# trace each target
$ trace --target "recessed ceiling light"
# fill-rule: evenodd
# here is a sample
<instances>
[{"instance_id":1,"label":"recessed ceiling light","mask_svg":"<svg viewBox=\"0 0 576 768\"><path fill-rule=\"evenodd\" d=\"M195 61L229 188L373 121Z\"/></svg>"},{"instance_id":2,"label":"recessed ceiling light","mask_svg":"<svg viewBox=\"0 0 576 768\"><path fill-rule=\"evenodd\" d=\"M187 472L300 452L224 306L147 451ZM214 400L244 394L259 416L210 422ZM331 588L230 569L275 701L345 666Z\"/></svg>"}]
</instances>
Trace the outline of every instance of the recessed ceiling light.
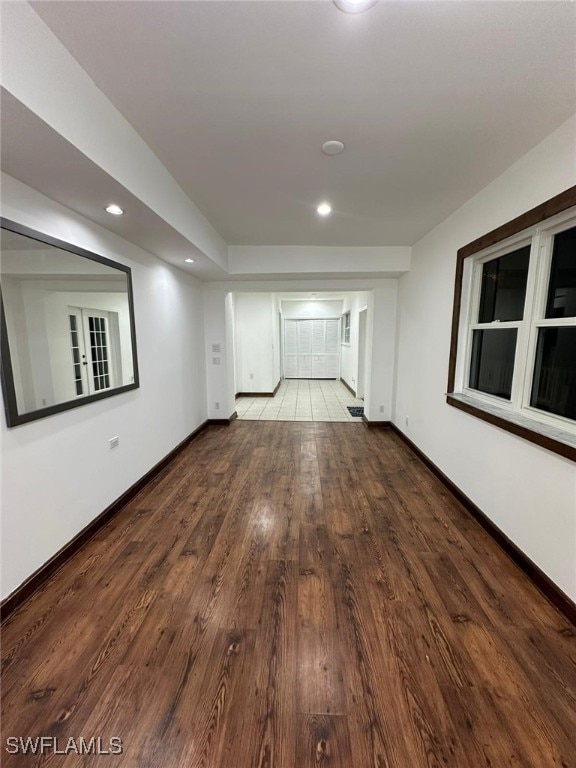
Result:
<instances>
[{"instance_id":1,"label":"recessed ceiling light","mask_svg":"<svg viewBox=\"0 0 576 768\"><path fill-rule=\"evenodd\" d=\"M364 12L376 4L377 0L334 0L335 5L343 12L352 14Z\"/></svg>"},{"instance_id":2,"label":"recessed ceiling light","mask_svg":"<svg viewBox=\"0 0 576 768\"><path fill-rule=\"evenodd\" d=\"M322 216L327 216L332 212L332 208L330 204L326 202L324 202L319 205L318 204L317 210L318 214Z\"/></svg>"},{"instance_id":3,"label":"recessed ceiling light","mask_svg":"<svg viewBox=\"0 0 576 768\"><path fill-rule=\"evenodd\" d=\"M195 260L190 258L186 258L185 261L187 263L195 263Z\"/></svg>"},{"instance_id":4,"label":"recessed ceiling light","mask_svg":"<svg viewBox=\"0 0 576 768\"><path fill-rule=\"evenodd\" d=\"M321 148L323 153L327 155L336 155L342 153L344 150L344 145L341 141L333 140L329 140L324 143Z\"/></svg>"},{"instance_id":5,"label":"recessed ceiling light","mask_svg":"<svg viewBox=\"0 0 576 768\"><path fill-rule=\"evenodd\" d=\"M124 212L122 208L115 204L111 204L107 206L106 205L105 211L113 215L122 215Z\"/></svg>"}]
</instances>

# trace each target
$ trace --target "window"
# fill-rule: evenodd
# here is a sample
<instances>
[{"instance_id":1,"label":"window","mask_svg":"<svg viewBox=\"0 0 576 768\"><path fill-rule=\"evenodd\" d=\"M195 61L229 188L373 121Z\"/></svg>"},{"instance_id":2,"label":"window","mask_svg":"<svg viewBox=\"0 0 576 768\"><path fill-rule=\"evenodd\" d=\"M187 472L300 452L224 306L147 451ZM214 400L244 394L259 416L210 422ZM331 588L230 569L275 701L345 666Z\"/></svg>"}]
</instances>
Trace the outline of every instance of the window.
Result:
<instances>
[{"instance_id":1,"label":"window","mask_svg":"<svg viewBox=\"0 0 576 768\"><path fill-rule=\"evenodd\" d=\"M539 329L531 399L531 405L538 409L576 421L576 384L575 380L576 354L576 327L564 327L552 328L548 327Z\"/></svg>"},{"instance_id":2,"label":"window","mask_svg":"<svg viewBox=\"0 0 576 768\"><path fill-rule=\"evenodd\" d=\"M474 330L472 336L472 350L469 381L469 386L473 389L506 399L511 399L512 382L517 336L517 329L509 328L494 330Z\"/></svg>"},{"instance_id":3,"label":"window","mask_svg":"<svg viewBox=\"0 0 576 768\"><path fill-rule=\"evenodd\" d=\"M350 344L350 311L347 311L342 317L342 344Z\"/></svg>"},{"instance_id":4,"label":"window","mask_svg":"<svg viewBox=\"0 0 576 768\"><path fill-rule=\"evenodd\" d=\"M459 251L450 362L448 403L576 460L576 206L576 187L464 248Z\"/></svg>"}]
</instances>

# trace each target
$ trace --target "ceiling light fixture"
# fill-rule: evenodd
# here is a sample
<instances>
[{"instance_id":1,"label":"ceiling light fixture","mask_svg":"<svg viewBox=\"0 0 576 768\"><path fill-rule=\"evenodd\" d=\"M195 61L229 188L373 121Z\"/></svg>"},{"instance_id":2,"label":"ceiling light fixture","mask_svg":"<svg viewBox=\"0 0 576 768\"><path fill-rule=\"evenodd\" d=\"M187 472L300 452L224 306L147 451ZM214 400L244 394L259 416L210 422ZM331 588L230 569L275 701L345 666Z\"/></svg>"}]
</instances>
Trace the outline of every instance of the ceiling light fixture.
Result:
<instances>
[{"instance_id":1,"label":"ceiling light fixture","mask_svg":"<svg viewBox=\"0 0 576 768\"><path fill-rule=\"evenodd\" d=\"M195 263L195 260L190 258L186 258L185 261L187 263Z\"/></svg>"},{"instance_id":2,"label":"ceiling light fixture","mask_svg":"<svg viewBox=\"0 0 576 768\"><path fill-rule=\"evenodd\" d=\"M110 204L105 208L106 212L107 212L113 215L122 215L125 211L117 205L115 204Z\"/></svg>"},{"instance_id":3,"label":"ceiling light fixture","mask_svg":"<svg viewBox=\"0 0 576 768\"><path fill-rule=\"evenodd\" d=\"M317 213L322 216L327 216L332 212L332 208L330 204L326 202L322 202L324 203L319 204L317 208Z\"/></svg>"},{"instance_id":4,"label":"ceiling light fixture","mask_svg":"<svg viewBox=\"0 0 576 768\"><path fill-rule=\"evenodd\" d=\"M343 142L335 140L329 140L324 143L321 148L323 153L327 155L337 155L343 152L345 148Z\"/></svg>"},{"instance_id":5,"label":"ceiling light fixture","mask_svg":"<svg viewBox=\"0 0 576 768\"><path fill-rule=\"evenodd\" d=\"M377 0L334 0L335 5L342 11L346 13L353 14L361 13L367 10L376 4Z\"/></svg>"}]
</instances>

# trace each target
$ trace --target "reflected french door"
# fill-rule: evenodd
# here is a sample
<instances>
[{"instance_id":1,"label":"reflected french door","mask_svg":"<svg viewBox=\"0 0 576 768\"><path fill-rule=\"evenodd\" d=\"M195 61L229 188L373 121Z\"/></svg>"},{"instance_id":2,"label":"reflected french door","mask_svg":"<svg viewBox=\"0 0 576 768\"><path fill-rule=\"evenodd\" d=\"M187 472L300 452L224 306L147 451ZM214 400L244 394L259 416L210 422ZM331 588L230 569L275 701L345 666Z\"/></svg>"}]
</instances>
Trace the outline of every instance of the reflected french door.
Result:
<instances>
[{"instance_id":1,"label":"reflected french door","mask_svg":"<svg viewBox=\"0 0 576 768\"><path fill-rule=\"evenodd\" d=\"M108 312L81 308L69 307L69 322L75 392L77 396L92 394L109 389L114 386L110 342L109 321Z\"/></svg>"}]
</instances>

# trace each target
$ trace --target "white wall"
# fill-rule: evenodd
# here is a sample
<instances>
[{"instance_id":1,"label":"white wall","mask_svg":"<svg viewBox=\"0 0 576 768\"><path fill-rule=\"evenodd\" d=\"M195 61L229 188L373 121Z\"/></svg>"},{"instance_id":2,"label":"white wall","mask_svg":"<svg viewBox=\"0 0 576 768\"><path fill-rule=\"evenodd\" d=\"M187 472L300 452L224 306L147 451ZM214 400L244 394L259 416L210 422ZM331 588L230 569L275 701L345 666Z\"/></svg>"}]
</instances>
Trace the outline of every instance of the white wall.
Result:
<instances>
[{"instance_id":1,"label":"white wall","mask_svg":"<svg viewBox=\"0 0 576 768\"><path fill-rule=\"evenodd\" d=\"M340 279L348 274L363 274L367 277L382 278L396 277L410 269L410 260L411 248L406 246L358 247L326 246L239 246L231 245L228 250L228 271L232 275L252 276L256 279L275 276L288 275L314 278L322 276Z\"/></svg>"},{"instance_id":2,"label":"white wall","mask_svg":"<svg viewBox=\"0 0 576 768\"><path fill-rule=\"evenodd\" d=\"M283 299L281 302L281 310L284 318L336 318L341 316L343 311L343 300L304 300L300 299L296 300L289 300Z\"/></svg>"},{"instance_id":3,"label":"white wall","mask_svg":"<svg viewBox=\"0 0 576 768\"><path fill-rule=\"evenodd\" d=\"M572 462L452 407L445 402L456 255L458 248L568 188L576 183L576 118L564 125L414 246L411 272L400 279L398 380L394 421L424 452L445 473L572 599L576 599L576 473Z\"/></svg>"},{"instance_id":4,"label":"white wall","mask_svg":"<svg viewBox=\"0 0 576 768\"><path fill-rule=\"evenodd\" d=\"M273 352L273 375L272 379L276 386L280 381L282 376L282 363L281 359L282 351L281 328L280 303L277 294L272 294L272 336L274 349Z\"/></svg>"},{"instance_id":5,"label":"white wall","mask_svg":"<svg viewBox=\"0 0 576 768\"><path fill-rule=\"evenodd\" d=\"M237 334L235 323L234 297L230 291L217 284L204 284L203 296L204 312L206 374L206 402L208 419L228 419L235 411L235 376L239 372L235 370L234 349L234 339Z\"/></svg>"},{"instance_id":6,"label":"white wall","mask_svg":"<svg viewBox=\"0 0 576 768\"><path fill-rule=\"evenodd\" d=\"M368 305L369 299L369 295L365 292L353 292L345 299L342 312L350 311L350 343L341 345L341 377L355 392L357 389L358 366L359 360L359 314L360 310ZM368 319L371 321L372 317Z\"/></svg>"},{"instance_id":7,"label":"white wall","mask_svg":"<svg viewBox=\"0 0 576 768\"><path fill-rule=\"evenodd\" d=\"M2 175L2 216L130 266L133 279L137 341L141 388L8 430L2 417L2 554L1 593L6 596L206 419L205 358L201 283L15 180ZM114 436L120 437L120 445L111 451L107 441Z\"/></svg>"},{"instance_id":8,"label":"white wall","mask_svg":"<svg viewBox=\"0 0 576 768\"><path fill-rule=\"evenodd\" d=\"M365 414L370 421L383 421L390 420L392 416L397 341L396 330L398 294L398 280L383 280L376 283L368 298L368 323L366 338L367 358L365 400L364 406Z\"/></svg>"},{"instance_id":9,"label":"white wall","mask_svg":"<svg viewBox=\"0 0 576 768\"><path fill-rule=\"evenodd\" d=\"M279 381L279 347L278 314L276 298L272 293L238 293L234 295L235 315L235 363L237 392L273 392Z\"/></svg>"}]
</instances>

